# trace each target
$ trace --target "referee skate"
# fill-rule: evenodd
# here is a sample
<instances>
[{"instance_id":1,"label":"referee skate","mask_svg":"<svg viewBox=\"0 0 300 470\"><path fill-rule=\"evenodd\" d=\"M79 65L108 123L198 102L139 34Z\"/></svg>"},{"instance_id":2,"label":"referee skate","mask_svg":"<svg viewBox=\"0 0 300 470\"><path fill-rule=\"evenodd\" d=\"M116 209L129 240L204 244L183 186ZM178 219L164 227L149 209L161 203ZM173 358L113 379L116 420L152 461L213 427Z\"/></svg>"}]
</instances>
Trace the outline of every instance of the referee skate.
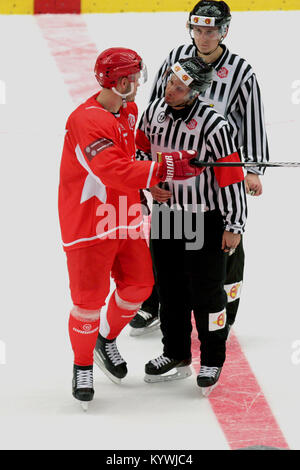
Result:
<instances>
[{"instance_id":1,"label":"referee skate","mask_svg":"<svg viewBox=\"0 0 300 470\"><path fill-rule=\"evenodd\" d=\"M150 333L159 329L160 323L159 316L146 311L141 308L133 319L129 324L130 326L130 336L141 336L145 334Z\"/></svg>"},{"instance_id":2,"label":"referee skate","mask_svg":"<svg viewBox=\"0 0 300 470\"><path fill-rule=\"evenodd\" d=\"M144 378L145 382L152 383L163 382L175 380L180 380L188 377L192 375L192 371L190 367L191 359L184 360L180 360L172 359L164 355L162 355L148 362L145 366L145 376Z\"/></svg>"}]
</instances>

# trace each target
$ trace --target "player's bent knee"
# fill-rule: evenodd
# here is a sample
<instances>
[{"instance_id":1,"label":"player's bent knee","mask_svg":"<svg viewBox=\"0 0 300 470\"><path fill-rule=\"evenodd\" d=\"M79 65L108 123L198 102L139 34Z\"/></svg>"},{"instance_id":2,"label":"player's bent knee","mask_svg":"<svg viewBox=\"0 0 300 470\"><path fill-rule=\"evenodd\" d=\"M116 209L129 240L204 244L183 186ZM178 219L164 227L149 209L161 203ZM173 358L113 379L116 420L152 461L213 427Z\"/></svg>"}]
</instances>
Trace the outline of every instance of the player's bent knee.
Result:
<instances>
[{"instance_id":1,"label":"player's bent knee","mask_svg":"<svg viewBox=\"0 0 300 470\"><path fill-rule=\"evenodd\" d=\"M80 321L88 321L92 322L97 321L100 317L100 313L101 309L97 309L93 310L89 309L85 309L76 305L74 305L70 313L71 316Z\"/></svg>"},{"instance_id":2,"label":"player's bent knee","mask_svg":"<svg viewBox=\"0 0 300 470\"><path fill-rule=\"evenodd\" d=\"M152 292L152 286L128 286L121 289L117 289L115 292L115 297L116 303L121 309L128 310L135 310L139 309L143 302L148 298L149 298Z\"/></svg>"}]
</instances>

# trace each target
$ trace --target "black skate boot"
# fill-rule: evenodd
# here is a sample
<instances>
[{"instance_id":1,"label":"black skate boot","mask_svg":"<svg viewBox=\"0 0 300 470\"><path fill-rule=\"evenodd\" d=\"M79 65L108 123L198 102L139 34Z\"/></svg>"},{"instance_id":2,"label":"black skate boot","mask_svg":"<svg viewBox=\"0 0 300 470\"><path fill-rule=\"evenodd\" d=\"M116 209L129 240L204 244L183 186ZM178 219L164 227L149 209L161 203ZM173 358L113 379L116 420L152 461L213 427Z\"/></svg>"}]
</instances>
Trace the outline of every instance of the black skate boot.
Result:
<instances>
[{"instance_id":1,"label":"black skate boot","mask_svg":"<svg viewBox=\"0 0 300 470\"><path fill-rule=\"evenodd\" d=\"M87 411L88 407L88 403L92 401L94 396L93 381L93 366L79 366L74 364L73 370L72 393L75 398L80 401L80 403L84 411Z\"/></svg>"},{"instance_id":2,"label":"black skate boot","mask_svg":"<svg viewBox=\"0 0 300 470\"><path fill-rule=\"evenodd\" d=\"M222 367L213 367L203 366L201 365L199 373L197 377L197 383L200 388L201 388L202 392L203 395L207 397L216 386L220 375L222 370Z\"/></svg>"},{"instance_id":3,"label":"black skate boot","mask_svg":"<svg viewBox=\"0 0 300 470\"><path fill-rule=\"evenodd\" d=\"M191 358L183 360L172 359L164 355L162 355L150 361L145 365L145 374L144 380L149 383L168 381L183 379L189 377L192 373L191 369L189 366L191 363Z\"/></svg>"},{"instance_id":4,"label":"black skate boot","mask_svg":"<svg viewBox=\"0 0 300 470\"><path fill-rule=\"evenodd\" d=\"M130 336L139 336L159 329L160 323L158 314L153 314L146 311L140 308L136 314L129 324L131 328L130 331Z\"/></svg>"},{"instance_id":5,"label":"black skate boot","mask_svg":"<svg viewBox=\"0 0 300 470\"><path fill-rule=\"evenodd\" d=\"M94 352L94 361L103 372L115 383L119 384L124 377L126 376L127 372L126 362L124 360L121 356L117 348L116 339L110 340L103 338L99 333Z\"/></svg>"}]
</instances>

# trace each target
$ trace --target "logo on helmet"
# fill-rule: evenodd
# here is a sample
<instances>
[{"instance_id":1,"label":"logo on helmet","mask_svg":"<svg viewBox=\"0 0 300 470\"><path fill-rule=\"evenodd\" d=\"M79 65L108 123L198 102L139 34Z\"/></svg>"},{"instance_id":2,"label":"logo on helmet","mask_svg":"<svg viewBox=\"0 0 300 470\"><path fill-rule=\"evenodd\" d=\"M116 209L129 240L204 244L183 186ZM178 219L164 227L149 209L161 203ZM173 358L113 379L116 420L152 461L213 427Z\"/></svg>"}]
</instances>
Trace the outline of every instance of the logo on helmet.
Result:
<instances>
[{"instance_id":1,"label":"logo on helmet","mask_svg":"<svg viewBox=\"0 0 300 470\"><path fill-rule=\"evenodd\" d=\"M211 19L210 18L206 18L205 21L205 23L209 25L210 23L211 25Z\"/></svg>"}]
</instances>

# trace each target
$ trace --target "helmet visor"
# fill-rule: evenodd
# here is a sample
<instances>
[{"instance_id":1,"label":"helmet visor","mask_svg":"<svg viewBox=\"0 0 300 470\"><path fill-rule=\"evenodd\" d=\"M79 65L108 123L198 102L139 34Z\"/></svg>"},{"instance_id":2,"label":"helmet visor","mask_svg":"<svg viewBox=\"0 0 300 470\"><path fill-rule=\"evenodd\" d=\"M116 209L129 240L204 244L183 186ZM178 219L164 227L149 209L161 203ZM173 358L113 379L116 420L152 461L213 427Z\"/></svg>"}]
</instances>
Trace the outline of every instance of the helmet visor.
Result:
<instances>
[{"instance_id":1,"label":"helmet visor","mask_svg":"<svg viewBox=\"0 0 300 470\"><path fill-rule=\"evenodd\" d=\"M137 82L139 86L147 82L148 76L146 64L145 65L142 61L141 66L141 70L138 72L134 74L129 75L128 78L130 81L131 82Z\"/></svg>"},{"instance_id":2,"label":"helmet visor","mask_svg":"<svg viewBox=\"0 0 300 470\"><path fill-rule=\"evenodd\" d=\"M217 27L212 27L202 26L190 25L190 29L192 37L195 39L200 38L206 40L220 40L222 36L221 28Z\"/></svg>"}]
</instances>

